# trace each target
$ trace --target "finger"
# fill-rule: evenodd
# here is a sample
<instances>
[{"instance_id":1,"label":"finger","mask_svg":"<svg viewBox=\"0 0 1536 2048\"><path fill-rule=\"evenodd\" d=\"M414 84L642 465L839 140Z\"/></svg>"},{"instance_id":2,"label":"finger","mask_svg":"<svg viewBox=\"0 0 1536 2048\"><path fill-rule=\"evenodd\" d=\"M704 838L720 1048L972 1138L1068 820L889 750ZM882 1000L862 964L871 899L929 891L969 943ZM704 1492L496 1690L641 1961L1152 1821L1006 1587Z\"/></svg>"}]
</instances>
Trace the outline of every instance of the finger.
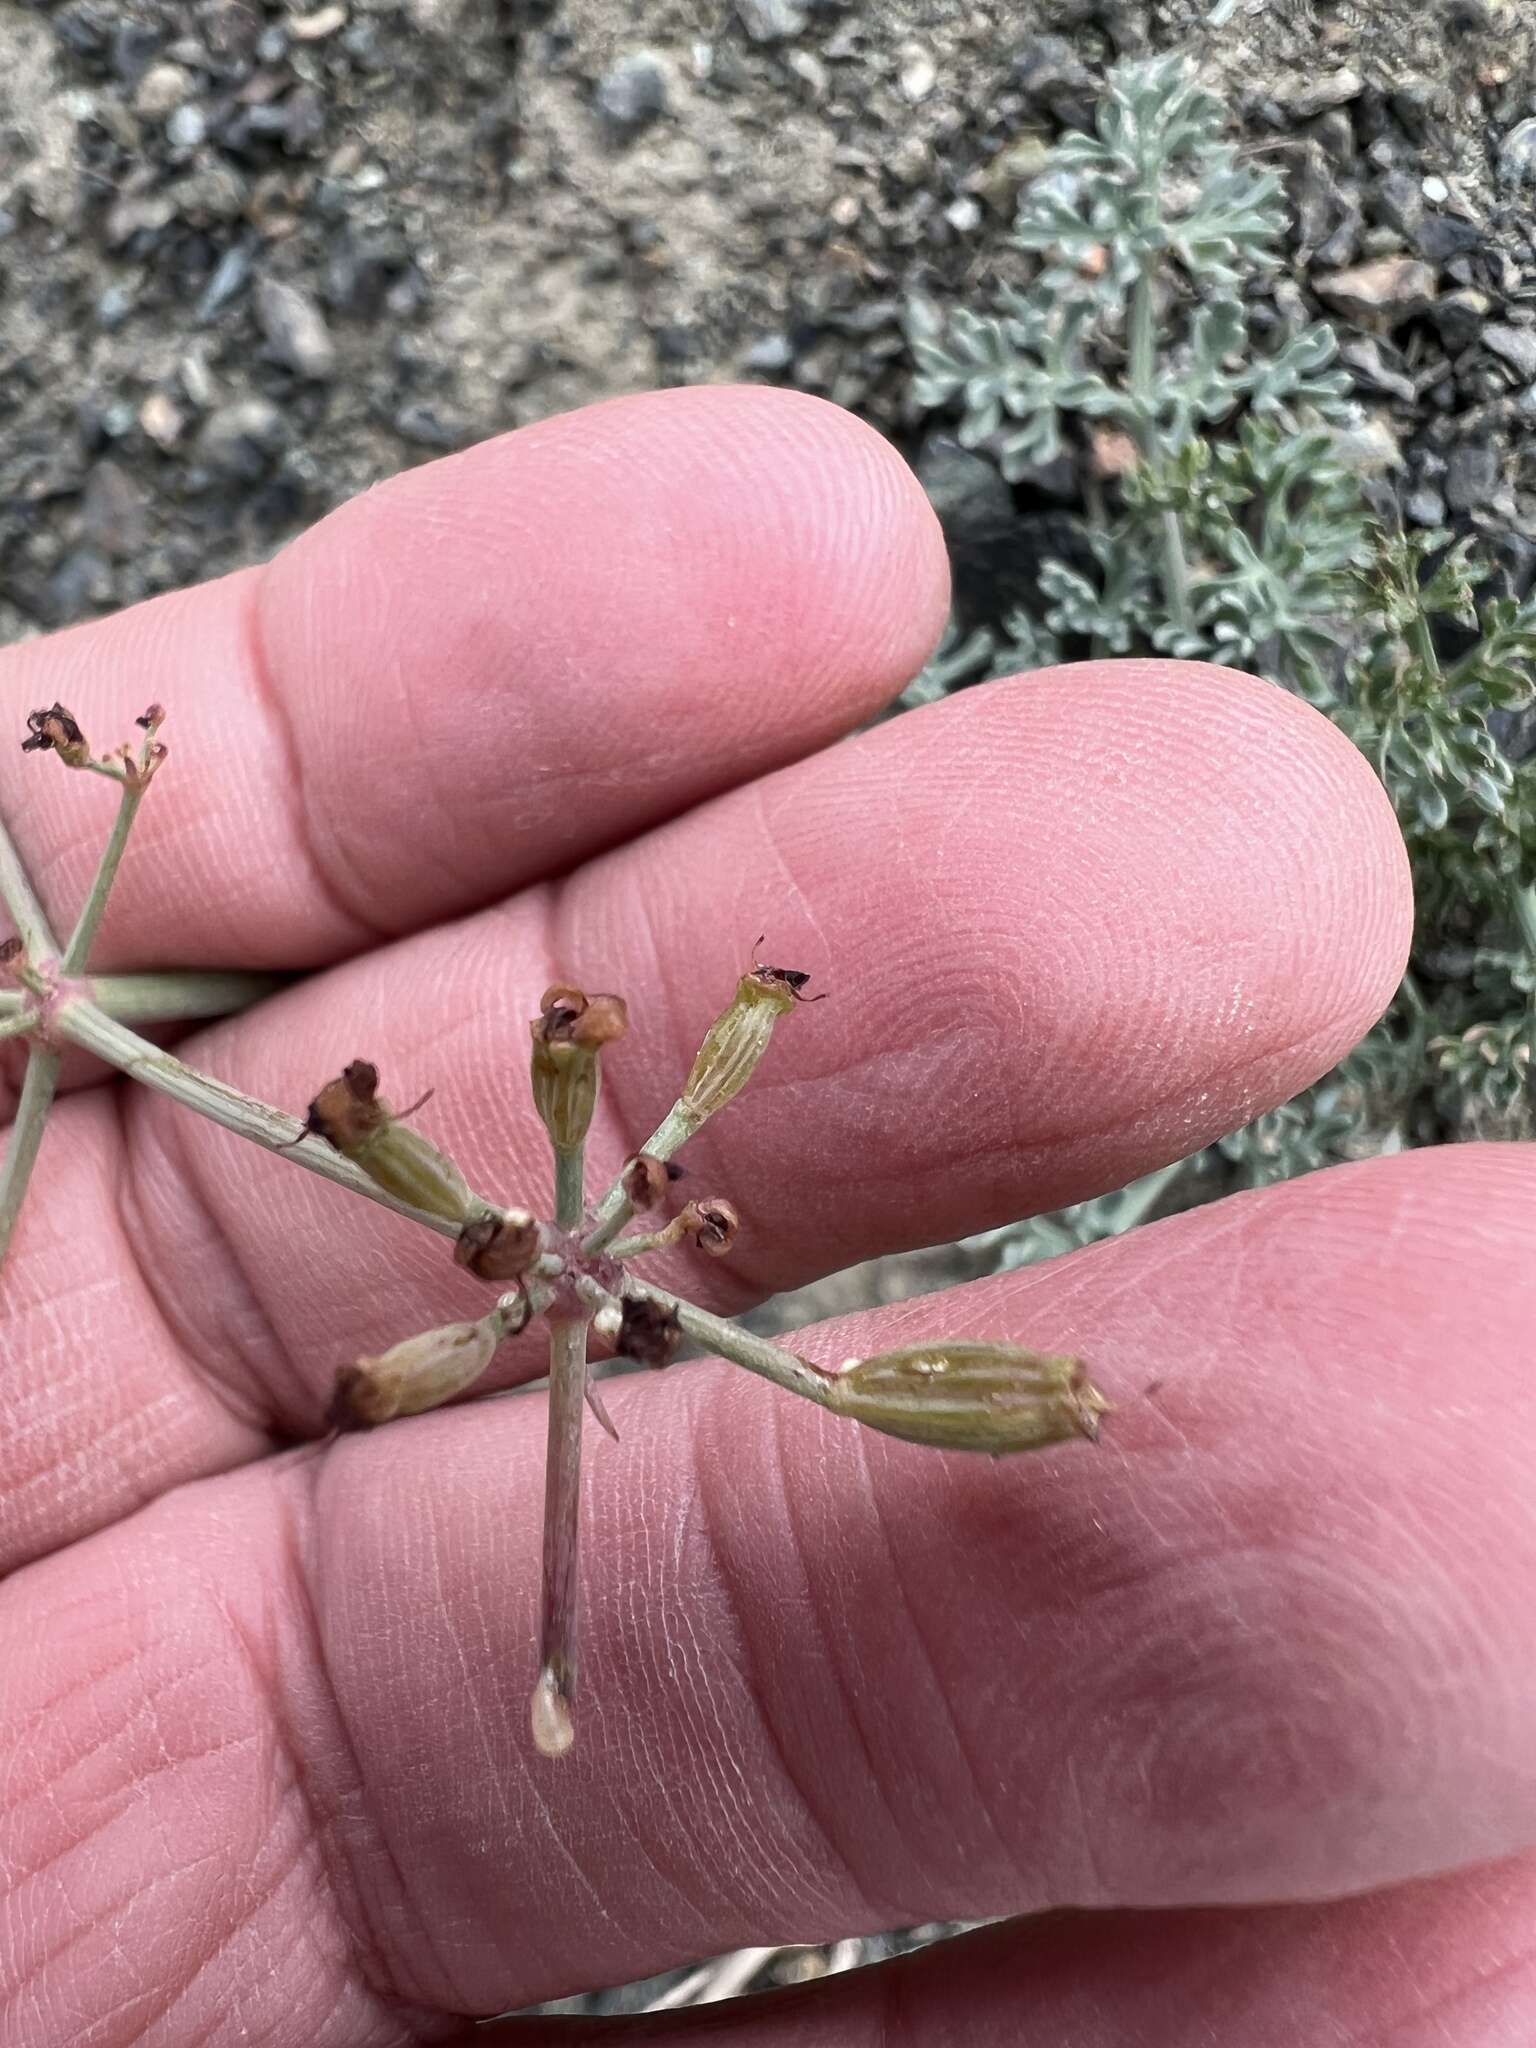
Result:
<instances>
[{"instance_id":1,"label":"finger","mask_svg":"<svg viewBox=\"0 0 1536 2048\"><path fill-rule=\"evenodd\" d=\"M99 966L310 966L484 901L832 738L886 701L920 663L942 626L948 579L939 530L906 464L877 436L840 409L790 393L714 388L628 398L551 420L402 476L344 506L270 564L8 652L0 680L13 716L62 699L99 751L125 738L150 699L165 705L172 758L140 815L96 959ZM10 745L0 752L0 803L60 930L81 902L113 810L107 785Z\"/></svg>"},{"instance_id":2,"label":"finger","mask_svg":"<svg viewBox=\"0 0 1536 2048\"><path fill-rule=\"evenodd\" d=\"M1117 1408L1104 1446L997 1464L877 1440L723 1367L688 1367L611 1390L622 1443L596 1445L586 1473L584 1686L576 1755L552 1766L531 1753L524 1704L533 1678L543 1401L526 1397L435 1416L180 1492L137 1520L29 1569L0 1592L0 1721L47 1732L24 1756L57 1784L90 1753L102 1823L11 1772L13 1811L0 1865L27 1874L9 1911L40 1946L20 1956L21 1980L40 2001L100 1970L102 1999L127 2001L167 1954L123 1945L113 1915L129 1840L139 1886L146 1841L178 1874L177 1935L195 1906L235 1971L298 1923L339 1962L320 1989L338 2002L342 1982L415 2008L485 2014L737 1945L1077 1905L1177 1905L1323 1898L1526 1851L1536 1840L1527 1707L1536 1673L1532 1242L1536 1158L1513 1145L1419 1153L1329 1173L1188 1214L1051 1265L808 1335L803 1348L824 1358L920 1335L984 1333L1082 1349ZM68 1901L92 1931L50 1977L48 1902ZM291 1884L280 1900L248 1882L255 1831ZM149 1776L155 1825L116 1803Z\"/></svg>"},{"instance_id":3,"label":"finger","mask_svg":"<svg viewBox=\"0 0 1536 2048\"><path fill-rule=\"evenodd\" d=\"M1536 1990L1536 1862L1526 1859L1347 1901L1222 1912L1065 1914L991 1927L804 1988L626 2022L518 2019L465 2033L452 2048L544 2048L690 2048L709 2041L737 2048L881 2048L919 2042L926 2048L1018 2048L1021 2042L1070 2044L1070 2048L1191 2048L1194 2043L1233 2043L1245 2048L1291 2048L1325 2041L1343 2048L1514 2048L1527 2041Z\"/></svg>"},{"instance_id":4,"label":"finger","mask_svg":"<svg viewBox=\"0 0 1536 2048\"><path fill-rule=\"evenodd\" d=\"M745 1223L732 1260L660 1269L715 1305L731 1306L876 1253L955 1236L1113 1187L1226 1131L1305 1085L1359 1038L1397 985L1412 915L1402 849L1389 806L1361 757L1326 722L1276 689L1229 672L1158 663L1069 670L963 694L720 800L549 890L348 964L187 1045L184 1056L262 1099L300 1108L353 1057L375 1060L397 1102L437 1090L420 1121L484 1192L549 1210L548 1147L528 1100L518 1040L545 984L571 979L629 994L634 1027L610 1058L592 1161L600 1185L669 1106L712 1015L733 988L758 932L832 997L785 1017L758 1080L688 1147L689 1190L733 1200ZM353 1357L483 1306L484 1293L451 1266L445 1246L142 1093L125 1106L126 1151L109 1146L78 1173L119 1195L145 1283L184 1351L200 1359L242 1423L307 1434L321 1427L335 1370ZM102 1298L110 1348L81 1356L37 1329L21 1371L35 1385L84 1383L114 1418L146 1414L142 1370L165 1340ZM87 1433L51 1431L49 1456L99 1465L101 1513L189 1475L184 1461L158 1465L149 1431L131 1460L97 1458ZM80 1530L47 1486L47 1460L29 1453L36 1477L10 1529L13 1559ZM51 1237L79 1264L94 1212L83 1200ZM26 1282L36 1299L66 1283L53 1266Z\"/></svg>"},{"instance_id":5,"label":"finger","mask_svg":"<svg viewBox=\"0 0 1536 2048\"><path fill-rule=\"evenodd\" d=\"M487 1193L547 1206L547 1146L525 1093L515 1035L546 982L574 978L629 991L636 1027L614 1054L594 1167L611 1173L664 1110L762 926L834 996L785 1019L759 1081L688 1149L693 1189L735 1200L747 1223L729 1272L711 1260L689 1283L723 1306L911 1242L933 1242L1112 1187L1233 1127L1324 1071L1378 1013L1400 973L1410 910L1400 839L1376 780L1333 728L1279 691L1230 673L1162 664L1065 671L954 699L723 800L548 892L351 964L189 1044L185 1056L262 1099L301 1107L351 1057L371 1057L408 1098L436 1087L425 1126ZM139 1264L128 1305L101 1296L102 1349L34 1328L21 1370L43 1415L46 1388L81 1387L77 1413L134 1438L134 1456L95 1454L89 1431L47 1423L47 1456L21 1445L32 1484L9 1508L11 1559L79 1532L79 1499L98 1466L100 1514L188 1476L194 1434L176 1431L177 1460L158 1460L144 1373L166 1346L145 1306L157 1299L180 1352L200 1358L240 1423L308 1433L321 1425L336 1367L481 1304L484 1293L450 1267L445 1247L162 1103L128 1104L124 1153L106 1121L49 1140L82 1151L78 1187L115 1190ZM18 1237L29 1299L51 1298L79 1268L109 1273L123 1240L92 1257L94 1203L80 1196L57 1225ZM66 1500L48 1488L50 1461L83 1466ZM221 1431L202 1470L226 1456Z\"/></svg>"}]
</instances>

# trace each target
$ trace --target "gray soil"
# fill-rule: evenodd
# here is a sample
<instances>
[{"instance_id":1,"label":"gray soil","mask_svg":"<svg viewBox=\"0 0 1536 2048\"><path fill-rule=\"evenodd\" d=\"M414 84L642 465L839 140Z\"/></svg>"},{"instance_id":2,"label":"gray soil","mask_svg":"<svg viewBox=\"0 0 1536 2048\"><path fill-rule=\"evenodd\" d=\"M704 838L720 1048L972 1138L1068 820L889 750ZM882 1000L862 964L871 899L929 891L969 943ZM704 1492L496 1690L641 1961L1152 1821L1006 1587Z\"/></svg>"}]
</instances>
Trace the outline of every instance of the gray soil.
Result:
<instances>
[{"instance_id":1,"label":"gray soil","mask_svg":"<svg viewBox=\"0 0 1536 2048\"><path fill-rule=\"evenodd\" d=\"M1295 0L1058 0L1054 6L905 0L873 10L818 0L663 0L639 14L610 0L340 0L292 11L255 0L82 0L0 13L0 642L259 559L340 500L397 469L559 409L663 383L756 376L831 395L917 445L898 312L915 287L952 302L998 266L1024 141L1086 117L1095 74L1119 52L1185 47L1232 100L1258 148L1315 136L1345 206L1362 179L1436 174L1450 183L1448 210L1486 226L1509 207L1495 173L1499 142L1532 107L1532 32L1526 0L1383 0L1331 8ZM1311 104L1322 76L1359 81L1347 107Z\"/></svg>"}]
</instances>

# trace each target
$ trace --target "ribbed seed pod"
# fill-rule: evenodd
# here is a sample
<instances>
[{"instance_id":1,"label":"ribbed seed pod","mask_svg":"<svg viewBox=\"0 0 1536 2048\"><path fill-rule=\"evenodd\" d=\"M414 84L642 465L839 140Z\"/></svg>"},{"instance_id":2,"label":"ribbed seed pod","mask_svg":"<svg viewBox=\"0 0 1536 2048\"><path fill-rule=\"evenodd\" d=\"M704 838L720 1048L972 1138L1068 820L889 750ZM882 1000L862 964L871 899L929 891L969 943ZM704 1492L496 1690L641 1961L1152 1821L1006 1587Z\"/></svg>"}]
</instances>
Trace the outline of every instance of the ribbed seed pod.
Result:
<instances>
[{"instance_id":1,"label":"ribbed seed pod","mask_svg":"<svg viewBox=\"0 0 1536 2048\"><path fill-rule=\"evenodd\" d=\"M795 989L786 980L757 968L741 977L733 1001L712 1024L698 1052L680 1098L683 1108L701 1121L730 1103L746 1084L767 1049L777 1019L794 1005Z\"/></svg>"},{"instance_id":2,"label":"ribbed seed pod","mask_svg":"<svg viewBox=\"0 0 1536 2048\"><path fill-rule=\"evenodd\" d=\"M978 1451L998 1455L1042 1447L1080 1436L1095 1442L1107 1401L1088 1379L1083 1361L1073 1356L1044 1355L1005 1345L954 1341L911 1347L855 1361L832 1380L827 1405L831 1410L881 1432L927 1446Z\"/></svg>"},{"instance_id":3,"label":"ribbed seed pod","mask_svg":"<svg viewBox=\"0 0 1536 2048\"><path fill-rule=\"evenodd\" d=\"M496 1311L478 1321L450 1324L407 1339L377 1357L364 1357L338 1372L330 1418L337 1427L367 1427L434 1408L466 1389L486 1370L506 1329L506 1319Z\"/></svg>"},{"instance_id":4,"label":"ribbed seed pod","mask_svg":"<svg viewBox=\"0 0 1536 2048\"><path fill-rule=\"evenodd\" d=\"M418 1208L452 1222L466 1221L477 1208L464 1176L450 1158L419 1133L395 1119L389 1105L378 1094L378 1070L369 1062L353 1061L339 1078L323 1088L309 1107L306 1130L327 1140L381 1188Z\"/></svg>"},{"instance_id":5,"label":"ribbed seed pod","mask_svg":"<svg viewBox=\"0 0 1536 2048\"><path fill-rule=\"evenodd\" d=\"M573 1153L583 1145L594 1112L599 1082L598 1056L603 1046L621 1037L627 1029L627 1010L622 998L612 995L587 996L582 991L558 985L544 992L540 1015L532 1021L531 1085L534 1103L557 1152Z\"/></svg>"}]
</instances>

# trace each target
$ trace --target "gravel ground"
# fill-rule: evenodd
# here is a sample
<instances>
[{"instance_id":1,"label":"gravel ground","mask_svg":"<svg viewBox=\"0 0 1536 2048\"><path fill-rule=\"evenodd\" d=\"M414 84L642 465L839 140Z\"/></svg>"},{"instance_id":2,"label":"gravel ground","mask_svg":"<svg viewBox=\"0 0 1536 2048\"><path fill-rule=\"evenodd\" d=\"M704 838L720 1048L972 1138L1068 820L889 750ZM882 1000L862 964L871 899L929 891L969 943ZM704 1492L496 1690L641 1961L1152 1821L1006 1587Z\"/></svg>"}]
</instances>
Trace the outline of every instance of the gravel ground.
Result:
<instances>
[{"instance_id":1,"label":"gravel ground","mask_svg":"<svg viewBox=\"0 0 1536 2048\"><path fill-rule=\"evenodd\" d=\"M1078 498L1071 465L1049 487L1011 492L911 406L900 314L914 290L951 304L1006 264L1011 198L1053 133L1089 119L1096 76L1117 54L1185 47L1233 104L1249 143L1284 162L1298 218L1292 266L1276 286L1338 319L1369 423L1360 464L1412 524L1478 526L1517 590L1536 575L1536 32L1529 0L1057 0L1055 5L895 0L875 11L832 0L659 0L641 16L611 0L326 0L293 11L253 0L15 0L0 18L0 643L260 559L340 500L400 468L563 408L656 384L749 377L798 385L859 409L918 459L951 532L963 607L974 622L1008 608L1031 554ZM909 1944L898 1937L741 1957L687 1995L821 1974ZM852 1278L850 1300L945 1282L944 1254ZM675 1974L559 2008L632 2010L685 1988Z\"/></svg>"},{"instance_id":2,"label":"gravel ground","mask_svg":"<svg viewBox=\"0 0 1536 2048\"><path fill-rule=\"evenodd\" d=\"M1398 440L1425 442L1398 476L1424 513L1524 488L1508 444L1536 375L1536 269L1526 228L1536 180L1532 28L1525 0L1397 0L1315 9L1299 0L1059 0L1051 7L899 0L877 14L833 0L660 0L637 22L612 0L334 0L299 13L249 0L73 0L0 15L0 642L261 558L340 499L408 464L588 399L663 383L747 376L789 382L848 403L917 448L899 313L913 288L950 302L998 266L1013 194L1045 135L1088 116L1095 72L1118 53L1184 46L1231 96L1256 147L1284 153L1306 221L1300 275L1400 253L1430 265L1446 307L1432 317L1354 301L1356 375Z\"/></svg>"}]
</instances>

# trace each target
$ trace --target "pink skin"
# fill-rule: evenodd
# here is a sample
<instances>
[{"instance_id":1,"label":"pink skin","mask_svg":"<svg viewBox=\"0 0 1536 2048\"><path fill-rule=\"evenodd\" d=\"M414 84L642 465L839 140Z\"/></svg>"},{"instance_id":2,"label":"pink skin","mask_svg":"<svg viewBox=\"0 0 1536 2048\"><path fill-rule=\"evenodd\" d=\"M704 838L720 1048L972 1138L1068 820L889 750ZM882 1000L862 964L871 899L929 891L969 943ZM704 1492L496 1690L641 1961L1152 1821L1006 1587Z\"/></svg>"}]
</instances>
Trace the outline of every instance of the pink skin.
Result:
<instances>
[{"instance_id":1,"label":"pink skin","mask_svg":"<svg viewBox=\"0 0 1536 2048\"><path fill-rule=\"evenodd\" d=\"M994 1466L875 1439L718 1364L614 1386L621 1445L590 1443L580 1748L552 1765L529 1747L543 1416L539 1399L460 1408L331 1445L310 1444L338 1362L486 1301L434 1241L145 1097L82 1084L56 1114L0 1307L0 2041L23 2048L312 2042L319 2048L456 2040L474 2015L751 1941L812 1939L915 1920L1092 1908L742 2014L718 2011L610 2037L784 2048L1070 2040L1087 2048L1334 2040L1383 2048L1526 2048L1536 1999L1536 1543L1531 1151L1467 1147L1346 1169L1180 1218L1077 1258L813 1334L822 1358L942 1331L1083 1350L1116 1406L1103 1442ZM779 394L695 390L598 407L417 472L346 508L271 566L6 656L7 705L66 701L100 742L158 697L172 750L105 930L102 964L283 964L324 970L256 1015L195 1034L189 1058L294 1108L350 1057L375 1058L398 1099L437 1087L420 1120L489 1191L548 1199L522 1076L525 1015L555 977L624 989L633 1007L595 1150L606 1171L645 1133L758 934L835 999L785 1020L760 1080L692 1149L698 1190L730 1196L747 1219L733 1260L670 1267L722 1307L852 1259L1077 1198L1183 1153L1324 1071L1389 999L1408 942L1407 874L1386 804L1363 763L1321 720L1264 684L1169 663L1096 665L993 686L833 748L923 658L945 606L943 553L921 496L879 441L833 409ZM7 749L0 796L59 921L82 889L107 814L95 786ZM539 2024L509 2030L532 2044L596 2038Z\"/></svg>"}]
</instances>

